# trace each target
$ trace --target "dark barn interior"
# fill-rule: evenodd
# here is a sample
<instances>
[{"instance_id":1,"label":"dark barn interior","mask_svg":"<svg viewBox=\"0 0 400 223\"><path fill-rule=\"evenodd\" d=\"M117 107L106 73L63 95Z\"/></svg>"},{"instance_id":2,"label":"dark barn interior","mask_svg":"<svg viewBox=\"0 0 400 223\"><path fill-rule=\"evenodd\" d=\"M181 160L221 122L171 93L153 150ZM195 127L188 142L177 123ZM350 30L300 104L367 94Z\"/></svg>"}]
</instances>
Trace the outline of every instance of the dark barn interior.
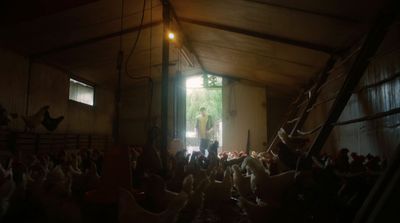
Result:
<instances>
[{"instance_id":1,"label":"dark barn interior","mask_svg":"<svg viewBox=\"0 0 400 223\"><path fill-rule=\"evenodd\" d=\"M312 222L400 222L396 212L400 198L400 0L302 0L62 0L58 1L42 0L18 1L4 0L0 6L0 222L59 223L100 223L104 222L143 223L147 222L172 223L206 222L211 223Z\"/></svg>"}]
</instances>

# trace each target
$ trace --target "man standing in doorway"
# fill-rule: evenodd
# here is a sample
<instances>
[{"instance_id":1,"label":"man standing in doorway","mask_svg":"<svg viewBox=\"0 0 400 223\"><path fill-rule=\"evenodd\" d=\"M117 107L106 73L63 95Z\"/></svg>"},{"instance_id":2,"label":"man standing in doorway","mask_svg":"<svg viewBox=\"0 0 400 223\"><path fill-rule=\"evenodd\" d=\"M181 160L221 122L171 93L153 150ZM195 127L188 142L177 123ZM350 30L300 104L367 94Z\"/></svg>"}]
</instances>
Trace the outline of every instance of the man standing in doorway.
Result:
<instances>
[{"instance_id":1,"label":"man standing in doorway","mask_svg":"<svg viewBox=\"0 0 400 223\"><path fill-rule=\"evenodd\" d=\"M200 115L197 117L196 122L196 129L198 137L200 140L200 146L199 148L202 154L205 155L205 150L208 149L209 144L212 131L213 127L212 117L206 113L206 108L201 106L200 111Z\"/></svg>"}]
</instances>

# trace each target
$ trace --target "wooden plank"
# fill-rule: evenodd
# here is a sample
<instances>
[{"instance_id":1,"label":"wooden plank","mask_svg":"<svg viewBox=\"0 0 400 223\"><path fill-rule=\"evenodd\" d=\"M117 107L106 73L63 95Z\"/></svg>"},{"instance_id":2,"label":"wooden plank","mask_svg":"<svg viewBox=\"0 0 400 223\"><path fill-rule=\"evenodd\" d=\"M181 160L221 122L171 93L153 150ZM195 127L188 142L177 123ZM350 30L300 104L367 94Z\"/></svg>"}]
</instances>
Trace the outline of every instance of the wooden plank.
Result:
<instances>
[{"instance_id":1,"label":"wooden plank","mask_svg":"<svg viewBox=\"0 0 400 223\"><path fill-rule=\"evenodd\" d=\"M71 134L67 134L66 136L65 134L65 149L67 150L76 149L77 147L77 140L78 136L76 135Z\"/></svg>"},{"instance_id":2,"label":"wooden plank","mask_svg":"<svg viewBox=\"0 0 400 223\"><path fill-rule=\"evenodd\" d=\"M34 20L43 17L69 10L89 4L99 0L82 0L62 1L42 0L40 1L29 1L23 2L23 7L20 6L22 2L14 1L4 1L2 5L2 9L0 17L4 24L10 25L14 25L25 22Z\"/></svg>"},{"instance_id":3,"label":"wooden plank","mask_svg":"<svg viewBox=\"0 0 400 223\"><path fill-rule=\"evenodd\" d=\"M126 29L121 32L122 31L119 31L99 36L68 44L51 49L33 54L33 55L30 56L33 58L39 58L47 55L56 53L70 49L76 48L90 44L96 43L104 40L117 37L123 35L136 32L140 29L144 29L159 25L163 22L161 21L155 21L150 23L144 24L142 26L138 26Z\"/></svg>"},{"instance_id":4,"label":"wooden plank","mask_svg":"<svg viewBox=\"0 0 400 223\"><path fill-rule=\"evenodd\" d=\"M285 9L290 11L299 12L328 18L341 21L348 23L360 23L363 21L358 20L348 17L340 16L328 13L314 11L307 9L286 5L279 3L271 2L267 0L244 0L247 1L254 2L260 4L268 5L268 6L280 8Z\"/></svg>"},{"instance_id":5,"label":"wooden plank","mask_svg":"<svg viewBox=\"0 0 400 223\"><path fill-rule=\"evenodd\" d=\"M37 137L38 140L37 145L37 151L51 151L53 149L53 145L52 136L51 134L38 134Z\"/></svg>"},{"instance_id":6,"label":"wooden plank","mask_svg":"<svg viewBox=\"0 0 400 223\"><path fill-rule=\"evenodd\" d=\"M107 141L106 136L100 136L92 135L91 138L91 144L90 149L103 150L106 146Z\"/></svg>"},{"instance_id":7,"label":"wooden plank","mask_svg":"<svg viewBox=\"0 0 400 223\"><path fill-rule=\"evenodd\" d=\"M223 30L229 32L241 34L267 40L295 46L313 50L323 52L330 54L335 52L335 50L328 46L320 45L308 42L297 40L291 39L284 37L271 34L263 33L259 32L238 27L231 26L227 25L214 23L198 20L193 19L185 17L177 17L182 22L203 26L215 29Z\"/></svg>"},{"instance_id":8,"label":"wooden plank","mask_svg":"<svg viewBox=\"0 0 400 223\"><path fill-rule=\"evenodd\" d=\"M9 131L5 130L6 131L0 131L0 152L8 154L11 151L8 151L9 142L11 134L15 134L15 140L17 152L18 151L24 155L28 154L43 153L56 153L63 150L68 151L76 151L84 149L95 149L103 151L108 148L111 137L108 135L87 135L65 134L49 134L21 133L13 133Z\"/></svg>"},{"instance_id":9,"label":"wooden plank","mask_svg":"<svg viewBox=\"0 0 400 223\"><path fill-rule=\"evenodd\" d=\"M84 150L89 149L89 135L80 135L79 138L79 142L77 146L77 149L80 150Z\"/></svg>"},{"instance_id":10,"label":"wooden plank","mask_svg":"<svg viewBox=\"0 0 400 223\"><path fill-rule=\"evenodd\" d=\"M52 136L52 146L54 150L64 150L65 148L65 138L64 134L57 134Z\"/></svg>"},{"instance_id":11,"label":"wooden plank","mask_svg":"<svg viewBox=\"0 0 400 223\"><path fill-rule=\"evenodd\" d=\"M16 144L17 150L22 151L35 151L36 143L36 135L31 133L20 133L22 134L17 134L16 140Z\"/></svg>"}]
</instances>

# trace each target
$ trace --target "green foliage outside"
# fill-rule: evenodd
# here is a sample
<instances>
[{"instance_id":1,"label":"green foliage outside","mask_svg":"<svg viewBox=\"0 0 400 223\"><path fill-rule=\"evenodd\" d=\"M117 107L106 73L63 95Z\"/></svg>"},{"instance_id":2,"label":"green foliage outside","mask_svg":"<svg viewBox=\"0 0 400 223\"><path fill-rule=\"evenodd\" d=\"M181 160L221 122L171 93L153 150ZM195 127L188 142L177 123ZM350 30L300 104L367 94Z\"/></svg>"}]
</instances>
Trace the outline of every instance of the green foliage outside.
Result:
<instances>
[{"instance_id":1,"label":"green foliage outside","mask_svg":"<svg viewBox=\"0 0 400 223\"><path fill-rule=\"evenodd\" d=\"M215 125L221 121L222 117L222 88L197 88L195 89L187 89L186 107L187 131L194 131L196 122L196 117L200 114L199 110L201 107L205 107L208 114L212 116L214 124Z\"/></svg>"}]
</instances>

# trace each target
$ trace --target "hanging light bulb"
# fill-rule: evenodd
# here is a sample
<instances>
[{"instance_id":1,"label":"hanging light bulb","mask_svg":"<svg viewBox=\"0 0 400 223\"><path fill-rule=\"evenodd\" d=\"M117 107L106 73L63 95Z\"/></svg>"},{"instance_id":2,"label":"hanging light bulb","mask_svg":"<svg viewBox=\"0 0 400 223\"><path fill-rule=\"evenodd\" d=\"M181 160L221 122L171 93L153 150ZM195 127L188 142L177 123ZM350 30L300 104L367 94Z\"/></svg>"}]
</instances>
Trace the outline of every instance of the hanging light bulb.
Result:
<instances>
[{"instance_id":1,"label":"hanging light bulb","mask_svg":"<svg viewBox=\"0 0 400 223\"><path fill-rule=\"evenodd\" d=\"M168 38L171 40L174 40L175 38L175 34L173 32L169 32L168 34Z\"/></svg>"}]
</instances>

